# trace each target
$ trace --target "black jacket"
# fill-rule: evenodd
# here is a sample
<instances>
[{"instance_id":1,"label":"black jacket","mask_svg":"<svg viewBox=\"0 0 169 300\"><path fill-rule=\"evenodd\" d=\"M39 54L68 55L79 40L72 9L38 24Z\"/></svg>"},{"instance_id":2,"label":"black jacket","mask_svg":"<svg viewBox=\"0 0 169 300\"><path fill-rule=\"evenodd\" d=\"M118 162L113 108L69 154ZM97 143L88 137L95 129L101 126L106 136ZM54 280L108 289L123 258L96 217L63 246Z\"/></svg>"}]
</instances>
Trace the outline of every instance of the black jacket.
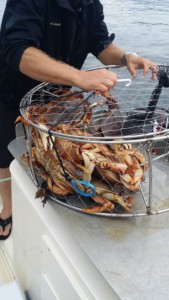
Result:
<instances>
[{"instance_id":1,"label":"black jacket","mask_svg":"<svg viewBox=\"0 0 169 300\"><path fill-rule=\"evenodd\" d=\"M19 72L19 65L21 57L25 49L30 46L36 47L53 57L80 69L89 53L91 53L97 57L100 52L112 42L112 38L109 37L107 28L104 22L103 7L98 0L82 0L82 6L76 11L72 8L68 0L8 0L2 22L0 37L0 98L8 96L11 94L20 101L24 94L38 83Z\"/></svg>"}]
</instances>

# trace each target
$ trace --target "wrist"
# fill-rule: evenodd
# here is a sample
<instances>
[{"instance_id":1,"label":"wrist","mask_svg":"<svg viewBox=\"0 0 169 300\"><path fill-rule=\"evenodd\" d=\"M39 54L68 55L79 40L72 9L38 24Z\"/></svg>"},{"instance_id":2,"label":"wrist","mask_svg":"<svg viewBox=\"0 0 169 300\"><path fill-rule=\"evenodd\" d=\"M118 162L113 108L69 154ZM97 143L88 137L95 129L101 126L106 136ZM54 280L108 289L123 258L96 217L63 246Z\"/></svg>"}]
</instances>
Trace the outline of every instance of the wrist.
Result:
<instances>
[{"instance_id":1,"label":"wrist","mask_svg":"<svg viewBox=\"0 0 169 300\"><path fill-rule=\"evenodd\" d=\"M77 87L79 87L81 80L81 75L82 71L71 66L68 66L67 74L66 75L70 85Z\"/></svg>"},{"instance_id":2,"label":"wrist","mask_svg":"<svg viewBox=\"0 0 169 300\"><path fill-rule=\"evenodd\" d=\"M136 53L128 52L130 53L125 53L122 57L120 61L120 64L123 66L127 66L128 60L129 57L132 56L132 55L137 57L138 55Z\"/></svg>"}]
</instances>

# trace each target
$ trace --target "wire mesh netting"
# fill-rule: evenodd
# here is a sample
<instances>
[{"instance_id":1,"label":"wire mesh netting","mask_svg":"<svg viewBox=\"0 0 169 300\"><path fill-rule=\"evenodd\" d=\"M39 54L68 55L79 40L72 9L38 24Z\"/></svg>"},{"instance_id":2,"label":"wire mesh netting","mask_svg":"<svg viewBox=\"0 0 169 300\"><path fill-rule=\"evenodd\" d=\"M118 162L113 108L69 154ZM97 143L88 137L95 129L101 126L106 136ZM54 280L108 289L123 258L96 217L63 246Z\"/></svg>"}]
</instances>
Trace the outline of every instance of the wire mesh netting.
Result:
<instances>
[{"instance_id":1,"label":"wire mesh netting","mask_svg":"<svg viewBox=\"0 0 169 300\"><path fill-rule=\"evenodd\" d=\"M33 178L39 189L38 195L45 191L45 195L63 205L81 212L106 216L132 216L159 213L169 209L169 188L167 184L169 173L169 155L169 92L168 67L160 65L156 81L151 80L151 73L145 76L139 70L136 78L132 79L127 69L110 66L106 68L118 73L118 82L115 88L105 93L94 91L88 92L69 87L44 83L31 90L22 100L20 106L21 114L26 122L28 152L21 158L29 166Z\"/></svg>"}]
</instances>

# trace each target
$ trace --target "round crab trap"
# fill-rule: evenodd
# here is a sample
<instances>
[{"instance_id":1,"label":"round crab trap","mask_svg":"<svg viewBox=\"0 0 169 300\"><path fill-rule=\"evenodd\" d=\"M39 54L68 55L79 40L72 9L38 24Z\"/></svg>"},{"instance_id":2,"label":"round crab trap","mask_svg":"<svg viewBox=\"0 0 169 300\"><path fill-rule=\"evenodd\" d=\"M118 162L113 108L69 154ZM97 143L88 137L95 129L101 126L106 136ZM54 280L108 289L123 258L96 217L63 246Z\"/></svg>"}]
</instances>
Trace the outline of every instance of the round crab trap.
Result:
<instances>
[{"instance_id":1,"label":"round crab trap","mask_svg":"<svg viewBox=\"0 0 169 300\"><path fill-rule=\"evenodd\" d=\"M28 152L23 155L22 159L29 168L34 182L37 184L38 190L36 197L50 198L60 204L80 212L109 217L126 217L146 215L161 213L169 210L169 88L169 67L164 65L159 65L157 80L151 80L151 71L147 76L143 76L143 71L139 71L136 78L132 79L126 67L106 66L107 69L114 71L118 74L118 82L115 88L105 93L94 91L86 92L72 87L43 83L31 90L22 100L20 106L21 118L26 126Z\"/></svg>"}]
</instances>

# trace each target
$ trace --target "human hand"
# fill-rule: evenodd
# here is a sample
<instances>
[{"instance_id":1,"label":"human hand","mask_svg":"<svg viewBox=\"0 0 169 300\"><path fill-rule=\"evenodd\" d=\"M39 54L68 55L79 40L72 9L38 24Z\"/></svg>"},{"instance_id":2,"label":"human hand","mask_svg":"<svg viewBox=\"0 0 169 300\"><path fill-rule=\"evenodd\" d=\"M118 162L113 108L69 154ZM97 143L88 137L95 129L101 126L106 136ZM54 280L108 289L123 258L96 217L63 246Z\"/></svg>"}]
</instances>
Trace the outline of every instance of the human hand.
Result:
<instances>
[{"instance_id":1,"label":"human hand","mask_svg":"<svg viewBox=\"0 0 169 300\"><path fill-rule=\"evenodd\" d=\"M136 70L139 69L143 69L143 73L146 77L150 69L152 71L152 75L151 79L154 80L158 79L157 78L157 74L158 68L157 64L149 60L142 57L137 56L133 54L128 54L126 58L127 62L127 67L129 71L133 77L136 77L137 73Z\"/></svg>"},{"instance_id":2,"label":"human hand","mask_svg":"<svg viewBox=\"0 0 169 300\"><path fill-rule=\"evenodd\" d=\"M108 69L101 69L97 70L85 71L80 71L79 78L78 76L78 81L76 84L78 87L84 90L90 91L91 90L98 90L102 92L105 92L112 88L116 85L117 81L117 74L107 70Z\"/></svg>"}]
</instances>

